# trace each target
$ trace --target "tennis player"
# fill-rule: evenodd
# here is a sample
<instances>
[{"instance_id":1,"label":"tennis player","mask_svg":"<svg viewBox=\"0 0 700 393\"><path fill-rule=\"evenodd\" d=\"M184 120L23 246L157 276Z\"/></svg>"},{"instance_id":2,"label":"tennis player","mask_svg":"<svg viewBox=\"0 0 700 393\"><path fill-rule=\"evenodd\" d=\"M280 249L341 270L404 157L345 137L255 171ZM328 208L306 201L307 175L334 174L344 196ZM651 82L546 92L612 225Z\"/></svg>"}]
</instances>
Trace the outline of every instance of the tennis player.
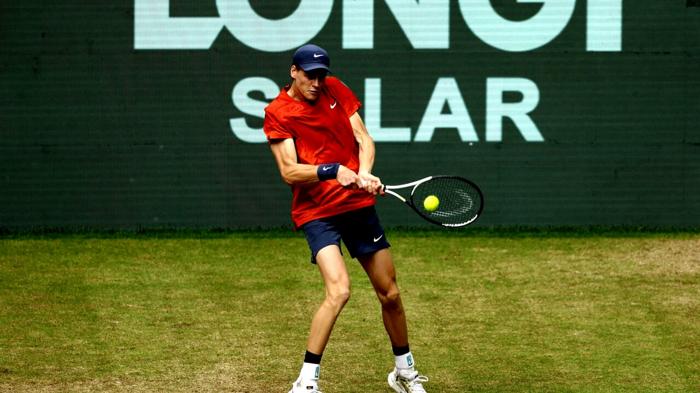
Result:
<instances>
[{"instance_id":1,"label":"tennis player","mask_svg":"<svg viewBox=\"0 0 700 393\"><path fill-rule=\"evenodd\" d=\"M358 259L369 278L381 303L383 320L395 357L395 368L388 374L388 384L398 393L425 393L422 383L429 380L418 373L409 347L406 319L396 281L396 274L387 239L374 208L376 195L382 192L381 180L372 174L375 151L374 144L358 112L361 104L352 91L336 77L327 76L331 62L327 51L316 45L309 44L301 47L294 53L290 70L291 81L265 109L264 129L282 178L291 188L293 193L291 213L294 226L303 230L311 251L311 262L317 264L325 284L326 296L312 319L304 361L298 378L289 393L320 393L318 385L322 355L336 320L350 296L350 280L341 252L341 241L345 244L351 256Z\"/></svg>"}]
</instances>

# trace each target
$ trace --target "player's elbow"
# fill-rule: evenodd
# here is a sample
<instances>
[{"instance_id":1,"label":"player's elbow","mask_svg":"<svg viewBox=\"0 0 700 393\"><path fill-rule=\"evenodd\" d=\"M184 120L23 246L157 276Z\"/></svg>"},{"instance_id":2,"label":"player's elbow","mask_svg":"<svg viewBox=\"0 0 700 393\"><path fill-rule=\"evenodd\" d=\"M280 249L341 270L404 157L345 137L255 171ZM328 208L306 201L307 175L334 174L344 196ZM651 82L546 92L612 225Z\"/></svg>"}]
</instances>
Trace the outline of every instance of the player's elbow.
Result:
<instances>
[{"instance_id":1,"label":"player's elbow","mask_svg":"<svg viewBox=\"0 0 700 393\"><path fill-rule=\"evenodd\" d=\"M297 183L298 183L298 177L296 171L290 166L285 166L281 168L280 169L280 174L283 181L288 185L293 185Z\"/></svg>"},{"instance_id":2,"label":"player's elbow","mask_svg":"<svg viewBox=\"0 0 700 393\"><path fill-rule=\"evenodd\" d=\"M281 177L284 183L285 183L290 186L294 184L295 182L293 178L288 172L284 171L281 172Z\"/></svg>"}]
</instances>

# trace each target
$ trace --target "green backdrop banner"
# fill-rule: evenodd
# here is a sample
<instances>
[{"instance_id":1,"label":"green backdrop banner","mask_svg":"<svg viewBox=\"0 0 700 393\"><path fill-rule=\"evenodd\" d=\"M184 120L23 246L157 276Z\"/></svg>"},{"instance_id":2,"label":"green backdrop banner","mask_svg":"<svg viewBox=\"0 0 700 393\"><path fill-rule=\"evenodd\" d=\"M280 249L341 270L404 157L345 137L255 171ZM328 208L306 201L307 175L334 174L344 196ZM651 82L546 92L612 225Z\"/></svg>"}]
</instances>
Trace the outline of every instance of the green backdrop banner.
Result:
<instances>
[{"instance_id":1,"label":"green backdrop banner","mask_svg":"<svg viewBox=\"0 0 700 393\"><path fill-rule=\"evenodd\" d=\"M330 51L333 72L352 88L363 103L361 113L377 144L376 174L392 185L435 174L458 174L482 186L487 204L478 225L597 225L698 226L700 214L700 2L688 0L526 0L334 0L260 1L234 0L137 0L117 2L3 2L0 6L0 133L0 228L57 227L128 228L160 226L218 228L289 226L290 191L280 178L261 129L263 108L288 81L291 53L302 44L312 41ZM386 225L416 225L422 223L399 202L381 197L377 206Z\"/></svg>"}]
</instances>

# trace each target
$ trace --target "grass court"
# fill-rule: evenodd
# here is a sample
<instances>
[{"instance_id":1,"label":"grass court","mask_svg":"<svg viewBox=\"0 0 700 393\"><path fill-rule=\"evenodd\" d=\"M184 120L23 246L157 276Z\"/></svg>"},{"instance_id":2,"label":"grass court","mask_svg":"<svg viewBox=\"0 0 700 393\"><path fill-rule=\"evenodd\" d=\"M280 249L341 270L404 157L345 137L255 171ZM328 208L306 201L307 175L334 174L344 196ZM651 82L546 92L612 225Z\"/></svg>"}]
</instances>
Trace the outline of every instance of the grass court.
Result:
<instances>
[{"instance_id":1,"label":"grass court","mask_svg":"<svg viewBox=\"0 0 700 393\"><path fill-rule=\"evenodd\" d=\"M311 317L324 295L318 269L308 262L308 250L302 234L283 231L262 232L158 232L142 234L6 234L0 237L0 392L287 392L299 371ZM469 230L459 232L388 230L408 319L411 345L419 370L432 380L424 386L431 393L498 392L700 392L700 232L572 232ZM381 320L380 307L369 283L357 261L347 260L354 292L339 319L323 358L321 390L331 393L390 392L385 380L394 360Z\"/></svg>"}]
</instances>

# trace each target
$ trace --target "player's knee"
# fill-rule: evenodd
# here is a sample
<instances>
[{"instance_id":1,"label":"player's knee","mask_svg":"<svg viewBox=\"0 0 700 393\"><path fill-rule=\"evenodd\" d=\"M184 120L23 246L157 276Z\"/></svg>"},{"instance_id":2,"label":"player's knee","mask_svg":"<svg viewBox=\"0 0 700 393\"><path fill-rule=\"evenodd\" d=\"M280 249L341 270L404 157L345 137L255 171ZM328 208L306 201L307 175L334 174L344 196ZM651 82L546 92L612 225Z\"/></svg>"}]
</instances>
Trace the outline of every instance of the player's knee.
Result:
<instances>
[{"instance_id":1,"label":"player's knee","mask_svg":"<svg viewBox=\"0 0 700 393\"><path fill-rule=\"evenodd\" d=\"M397 287L394 287L379 295L379 298L383 308L388 309L396 309L401 307L401 302L400 293Z\"/></svg>"},{"instance_id":2,"label":"player's knee","mask_svg":"<svg viewBox=\"0 0 700 393\"><path fill-rule=\"evenodd\" d=\"M350 297L350 287L340 287L329 291L326 297L327 301L331 304L331 306L337 310L341 310L348 301Z\"/></svg>"}]
</instances>

